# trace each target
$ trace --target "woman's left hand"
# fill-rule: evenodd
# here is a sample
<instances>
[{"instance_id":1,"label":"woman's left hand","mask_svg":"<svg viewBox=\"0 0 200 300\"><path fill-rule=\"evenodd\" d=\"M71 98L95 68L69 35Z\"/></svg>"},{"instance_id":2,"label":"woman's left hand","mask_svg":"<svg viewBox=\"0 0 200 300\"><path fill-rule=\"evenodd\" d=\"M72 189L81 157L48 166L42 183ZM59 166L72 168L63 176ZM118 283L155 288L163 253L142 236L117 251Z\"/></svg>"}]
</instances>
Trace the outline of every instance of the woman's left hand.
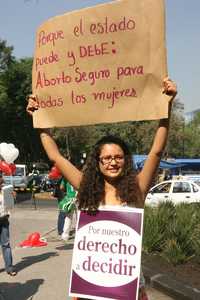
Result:
<instances>
[{"instance_id":1,"label":"woman's left hand","mask_svg":"<svg viewBox=\"0 0 200 300\"><path fill-rule=\"evenodd\" d=\"M176 96L177 92L177 88L176 83L172 81L169 77L165 77L167 78L164 78L163 83L163 93L167 94L168 95L173 97L174 98Z\"/></svg>"}]
</instances>

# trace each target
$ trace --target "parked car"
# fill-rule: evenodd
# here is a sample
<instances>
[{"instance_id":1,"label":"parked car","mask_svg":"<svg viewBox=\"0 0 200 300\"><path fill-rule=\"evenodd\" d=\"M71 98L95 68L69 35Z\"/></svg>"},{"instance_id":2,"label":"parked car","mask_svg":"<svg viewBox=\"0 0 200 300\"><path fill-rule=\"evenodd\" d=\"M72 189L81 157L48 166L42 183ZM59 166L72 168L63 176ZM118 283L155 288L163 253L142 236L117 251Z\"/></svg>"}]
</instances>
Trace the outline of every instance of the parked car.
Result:
<instances>
[{"instance_id":1,"label":"parked car","mask_svg":"<svg viewBox=\"0 0 200 300\"><path fill-rule=\"evenodd\" d=\"M200 174L191 174L189 173L187 174L175 176L172 177L172 179L179 179L192 181L199 185L200 185Z\"/></svg>"},{"instance_id":2,"label":"parked car","mask_svg":"<svg viewBox=\"0 0 200 300\"><path fill-rule=\"evenodd\" d=\"M199 202L200 204L200 186L199 186L195 183L189 180L168 180L160 183L152 187L147 195L145 204L146 203L147 205L156 206L161 202L167 201L171 201L175 204L177 204L183 202L192 203Z\"/></svg>"},{"instance_id":3,"label":"parked car","mask_svg":"<svg viewBox=\"0 0 200 300\"><path fill-rule=\"evenodd\" d=\"M16 169L15 173L11 176L3 176L5 184L9 185L10 183L14 188L16 190L26 190L26 189L31 181L33 177L30 173L29 175L28 172L27 165L25 164L16 164Z\"/></svg>"}]
</instances>

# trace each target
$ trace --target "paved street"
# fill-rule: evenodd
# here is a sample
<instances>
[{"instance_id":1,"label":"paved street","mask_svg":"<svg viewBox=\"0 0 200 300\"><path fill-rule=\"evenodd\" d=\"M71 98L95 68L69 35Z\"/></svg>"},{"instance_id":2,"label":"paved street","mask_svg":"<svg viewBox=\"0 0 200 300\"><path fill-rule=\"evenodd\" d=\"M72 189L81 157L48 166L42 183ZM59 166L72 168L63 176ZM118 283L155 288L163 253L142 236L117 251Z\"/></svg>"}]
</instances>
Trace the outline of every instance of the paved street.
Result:
<instances>
[{"instance_id":1,"label":"paved street","mask_svg":"<svg viewBox=\"0 0 200 300\"><path fill-rule=\"evenodd\" d=\"M48 209L52 208L57 209L57 200L51 196L48 196L51 194L46 192L37 194L36 193L34 197L33 198L30 192L19 192L17 193L16 206L18 208L23 208L44 209Z\"/></svg>"},{"instance_id":2,"label":"paved street","mask_svg":"<svg viewBox=\"0 0 200 300\"><path fill-rule=\"evenodd\" d=\"M171 300L174 299L170 297L165 295L162 293L152 288L148 288L148 292L149 300Z\"/></svg>"},{"instance_id":3,"label":"paved street","mask_svg":"<svg viewBox=\"0 0 200 300\"><path fill-rule=\"evenodd\" d=\"M0 300L67 300L72 298L67 297L67 292L69 283L71 258L73 246L73 240L69 240L67 244L65 244L57 239L55 227L57 220L57 209L52 207L49 208L43 204L36 211L33 207L29 208L26 203L23 209L21 205L14 210L10 219L11 223L10 227L14 261L19 272L17 277L10 278L3 270L3 263L1 258L0 263ZM18 243L28 238L26 237L31 233L35 231L45 234L48 244L46 247L34 248L20 248ZM150 300L168 300L173 299L149 287L148 292Z\"/></svg>"}]
</instances>

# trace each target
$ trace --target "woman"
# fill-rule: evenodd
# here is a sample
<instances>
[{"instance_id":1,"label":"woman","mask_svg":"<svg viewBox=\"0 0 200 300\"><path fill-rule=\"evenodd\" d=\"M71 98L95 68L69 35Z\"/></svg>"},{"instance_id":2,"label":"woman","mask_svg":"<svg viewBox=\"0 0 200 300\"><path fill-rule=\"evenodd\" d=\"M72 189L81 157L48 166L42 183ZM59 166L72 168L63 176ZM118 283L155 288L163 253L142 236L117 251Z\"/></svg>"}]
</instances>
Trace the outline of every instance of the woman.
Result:
<instances>
[{"instance_id":1,"label":"woman","mask_svg":"<svg viewBox=\"0 0 200 300\"><path fill-rule=\"evenodd\" d=\"M154 177L158 168L161 157L166 144L169 126L169 117L166 119L161 119L157 131L155 135L153 144L141 172L138 175L133 168L131 154L127 146L121 139L111 136L102 138L94 147L92 152L86 163L83 173L80 171L61 155L55 142L46 130L41 130L40 135L43 146L50 160L54 161L64 176L78 192L77 200L79 209L86 209L92 212L96 211L100 205L126 205L140 208L144 207L145 198ZM163 92L170 95L174 98L176 94L176 86L169 78L163 79ZM26 111L30 114L39 108L34 96L30 96ZM139 300L145 300L147 297L144 288L143 278L141 278ZM169 104L169 116L171 108L171 101Z\"/></svg>"},{"instance_id":2,"label":"woman","mask_svg":"<svg viewBox=\"0 0 200 300\"><path fill-rule=\"evenodd\" d=\"M64 196L59 204L60 212L64 212L65 215L63 225L61 236L64 241L68 241L70 234L72 223L73 217L75 210L76 207L74 203L76 199L76 192L71 184L64 178L63 178L60 184L60 189L63 193ZM64 199L64 203L63 201Z\"/></svg>"}]
</instances>

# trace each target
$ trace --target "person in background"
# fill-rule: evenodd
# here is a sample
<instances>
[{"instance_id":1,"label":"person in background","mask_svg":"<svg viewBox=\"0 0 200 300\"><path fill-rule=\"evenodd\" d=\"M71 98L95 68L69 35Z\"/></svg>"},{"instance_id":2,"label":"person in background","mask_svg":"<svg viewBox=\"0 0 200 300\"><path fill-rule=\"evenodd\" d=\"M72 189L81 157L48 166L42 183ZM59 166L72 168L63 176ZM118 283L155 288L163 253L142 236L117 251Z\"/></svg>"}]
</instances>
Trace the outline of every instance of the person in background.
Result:
<instances>
[{"instance_id":1,"label":"person in background","mask_svg":"<svg viewBox=\"0 0 200 300\"><path fill-rule=\"evenodd\" d=\"M73 215L76 208L75 204L76 200L76 194L77 194L72 185L64 178L63 178L60 184L60 190L64 193L64 197L62 197L66 199L66 204L59 208L62 210L60 211L64 213L64 216L65 214L63 228L61 236L64 241L66 241L69 239L72 222Z\"/></svg>"},{"instance_id":2,"label":"person in background","mask_svg":"<svg viewBox=\"0 0 200 300\"><path fill-rule=\"evenodd\" d=\"M50 160L54 162L61 171L63 175L78 192L77 199L78 209L83 210L87 210L87 212L92 214L98 211L99 206L125 206L143 208L145 204L145 199L159 166L160 161L167 141L168 136L170 115L172 100L177 93L175 84L168 78L163 79L163 92L171 96L171 100L169 104L169 111L168 118L160 120L154 138L153 144L150 149L148 156L142 169L138 174L133 168L132 156L130 150L124 141L117 137L111 136L105 136L95 144L90 155L87 160L83 172L78 169L61 154L54 140L51 136L48 130L40 129L40 136L42 144ZM33 114L39 107L37 102L35 96L31 95L26 109L29 114ZM144 278L141 271L139 290L139 295L138 300L148 300L145 288Z\"/></svg>"},{"instance_id":3,"label":"person in background","mask_svg":"<svg viewBox=\"0 0 200 300\"><path fill-rule=\"evenodd\" d=\"M13 276L17 275L17 271L14 269L13 264L12 252L11 249L9 235L9 212L2 207L1 205L3 198L2 190L3 184L4 183L2 173L0 173L0 243L2 250L3 257L5 265L5 269L8 275Z\"/></svg>"},{"instance_id":4,"label":"person in background","mask_svg":"<svg viewBox=\"0 0 200 300\"><path fill-rule=\"evenodd\" d=\"M38 187L39 187L40 183L40 173L38 169L37 169L35 164L33 164L32 169L30 173L28 175L30 179L28 185L28 187L32 189Z\"/></svg>"},{"instance_id":5,"label":"person in background","mask_svg":"<svg viewBox=\"0 0 200 300\"><path fill-rule=\"evenodd\" d=\"M64 195L63 191L60 189L60 185L62 180L62 176L61 178L57 180L54 186L54 189L52 195L57 199L58 203L58 211L57 228L58 236L61 237L63 231L65 216L65 212L59 209L59 202L63 199Z\"/></svg>"}]
</instances>

